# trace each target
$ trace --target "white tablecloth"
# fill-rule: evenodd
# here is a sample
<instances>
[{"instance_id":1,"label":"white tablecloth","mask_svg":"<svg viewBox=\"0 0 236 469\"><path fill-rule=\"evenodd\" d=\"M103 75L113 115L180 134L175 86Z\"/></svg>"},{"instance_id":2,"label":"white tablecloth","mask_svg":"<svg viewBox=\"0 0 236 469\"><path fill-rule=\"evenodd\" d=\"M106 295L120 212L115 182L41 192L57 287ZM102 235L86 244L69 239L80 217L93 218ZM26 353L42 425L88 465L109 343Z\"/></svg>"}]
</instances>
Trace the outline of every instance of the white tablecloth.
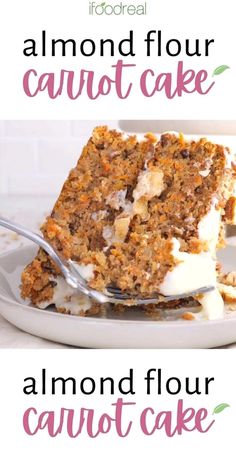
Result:
<instances>
[{"instance_id":1,"label":"white tablecloth","mask_svg":"<svg viewBox=\"0 0 236 469\"><path fill-rule=\"evenodd\" d=\"M0 201L0 214L5 217L18 222L30 228L34 229L38 228L53 205L53 199L46 197L35 197L31 198L27 197L5 197L1 196ZM34 336L21 331L6 321L1 315L1 310L0 312L0 348L71 348L68 346L54 343ZM28 244L28 241L0 227L0 253ZM226 347L228 348L236 348L236 343Z\"/></svg>"}]
</instances>

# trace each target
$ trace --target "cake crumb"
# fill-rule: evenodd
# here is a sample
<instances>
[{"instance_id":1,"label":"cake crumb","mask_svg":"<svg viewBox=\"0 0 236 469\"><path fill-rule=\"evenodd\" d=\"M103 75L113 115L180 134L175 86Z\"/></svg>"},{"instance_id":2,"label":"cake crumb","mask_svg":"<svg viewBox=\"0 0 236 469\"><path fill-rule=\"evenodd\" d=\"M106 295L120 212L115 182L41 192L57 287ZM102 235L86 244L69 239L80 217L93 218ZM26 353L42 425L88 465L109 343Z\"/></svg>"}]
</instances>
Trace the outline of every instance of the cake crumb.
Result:
<instances>
[{"instance_id":1,"label":"cake crumb","mask_svg":"<svg viewBox=\"0 0 236 469\"><path fill-rule=\"evenodd\" d=\"M191 312L184 312L181 317L182 317L182 319L190 321L188 320L195 320L195 317L193 313Z\"/></svg>"}]
</instances>

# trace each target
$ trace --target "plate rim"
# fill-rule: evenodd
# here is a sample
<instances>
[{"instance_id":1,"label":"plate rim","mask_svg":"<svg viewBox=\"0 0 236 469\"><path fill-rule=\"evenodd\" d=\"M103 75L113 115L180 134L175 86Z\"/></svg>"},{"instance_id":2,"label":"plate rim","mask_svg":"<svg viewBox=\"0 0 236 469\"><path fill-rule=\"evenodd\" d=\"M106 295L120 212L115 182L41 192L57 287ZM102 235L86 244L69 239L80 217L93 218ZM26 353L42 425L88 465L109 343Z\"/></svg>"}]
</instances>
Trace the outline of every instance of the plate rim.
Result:
<instances>
[{"instance_id":1,"label":"plate rim","mask_svg":"<svg viewBox=\"0 0 236 469\"><path fill-rule=\"evenodd\" d=\"M0 299L2 302L10 304L12 306L21 307L34 314L38 314L39 312L50 317L59 317L80 322L102 324L118 325L125 324L134 325L137 327L151 327L155 326L157 328L167 327L176 328L183 327L181 328L198 327L209 327L213 324L217 326L225 322L236 322L236 317L225 317L221 319L217 319L211 320L203 319L188 321L174 320L170 321L166 320L161 321L149 319L148 321L127 319L104 318L95 316L93 317L80 316L71 314L65 314L54 311L44 310L34 306L18 302L11 299L0 292ZM33 245L26 245L17 248L8 250L5 252L0 254L0 258L6 258L10 255L19 253L26 250L32 249ZM7 319L7 315L1 314ZM236 310L236 304L235 306L235 312Z\"/></svg>"}]
</instances>

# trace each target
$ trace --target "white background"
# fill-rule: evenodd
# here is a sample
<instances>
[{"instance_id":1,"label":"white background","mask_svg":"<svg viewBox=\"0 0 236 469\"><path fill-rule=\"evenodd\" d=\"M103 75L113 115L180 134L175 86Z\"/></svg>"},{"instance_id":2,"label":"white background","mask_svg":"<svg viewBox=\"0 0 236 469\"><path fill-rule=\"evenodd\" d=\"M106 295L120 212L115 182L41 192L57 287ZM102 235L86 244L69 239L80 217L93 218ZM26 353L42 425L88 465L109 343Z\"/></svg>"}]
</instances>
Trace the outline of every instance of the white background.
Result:
<instances>
[{"instance_id":1,"label":"white background","mask_svg":"<svg viewBox=\"0 0 236 469\"><path fill-rule=\"evenodd\" d=\"M234 0L219 2L200 0L194 3L187 0L148 0L148 16L88 16L88 0L41 0L33 3L29 0L10 0L4 3L4 12L0 19L1 71L0 101L1 105L0 118L12 118L101 119L133 118L154 119L231 119L236 118L235 55L235 27ZM116 42L126 37L130 29L134 29L136 57L127 58L127 62L138 64L130 73L130 79L135 82L132 95L126 100L119 100L113 94L92 102L84 95L72 102L64 96L51 102L43 92L35 98L29 98L23 93L22 81L25 71L35 67L39 73L54 71L58 73L60 69L77 70L82 68L95 70L97 78L110 70L110 66L118 61L118 55L112 58L108 56L100 58L98 53L88 59L80 55L75 58L48 57L27 58L23 54L24 40L30 38L39 39L43 28L48 32L48 38L75 38L79 41L89 37L97 41L102 38L113 38ZM143 70L151 68L158 72L176 70L176 63L183 58L186 67L199 69L205 68L211 73L219 65L226 64L232 68L216 78L216 84L211 92L204 97L195 93L169 101L160 92L152 98L144 98L138 90L138 78ZM163 41L173 38L183 40L187 38L203 40L214 37L215 41L209 57L186 58L184 54L176 58L172 58L165 55L158 59L155 54L149 58L145 57L144 39L149 29L163 30ZM139 4L138 0L132 2Z\"/></svg>"},{"instance_id":2,"label":"white background","mask_svg":"<svg viewBox=\"0 0 236 469\"><path fill-rule=\"evenodd\" d=\"M56 199L71 169L75 166L83 148L91 134L92 130L96 125L103 124L110 124L113 128L117 128L117 122L91 121L48 120L46 121L12 120L10 121L0 121L0 196L39 195L39 196L52 195Z\"/></svg>"},{"instance_id":3,"label":"white background","mask_svg":"<svg viewBox=\"0 0 236 469\"><path fill-rule=\"evenodd\" d=\"M27 469L76 467L86 469L97 467L102 469L135 467L196 469L235 467L235 387L235 351L229 351L104 351L16 351L2 351L0 355L1 364L0 411L1 465L6 469L17 467ZM236 119L235 54L235 27L234 0L218 2L202 0L195 2L184 0L149 1L149 13L147 17L113 17L93 18L87 16L88 2L76 0L40 0L8 0L3 3L0 21L0 44L1 64L0 87L0 119L92 119L96 120L149 119ZM135 430L128 439L120 440L114 435L91 441L86 437L71 441L64 435L54 440L47 438L45 434L31 439L24 435L22 428L22 412L34 402L22 395L22 385L24 377L38 373L45 366L54 375L88 375L101 376L106 374L123 375L130 366L137 370L137 399L140 410L148 403L140 385L143 373L149 367L161 367L166 370L168 375L215 376L216 382L211 395L194 399L194 405L205 405L211 409L221 402L227 402L232 406L217 416L217 422L210 433L203 435L191 433L170 440L158 434L148 439ZM94 68L98 74L103 74L117 58L66 59L46 58L26 59L22 53L24 39L39 36L42 29L46 29L52 37L99 38L112 36L116 39L124 38L130 29L134 29L137 50L135 75L149 67L159 70L174 69L177 59L145 59L143 52L143 37L149 29L161 29L166 37L215 38L215 45L209 58L188 59L188 66L211 69L225 63L232 68L216 78L217 84L208 96L190 95L170 101L160 95L147 100L136 91L128 100L120 101L112 96L93 102L84 97L73 103L63 97L51 103L44 94L35 99L28 99L22 92L22 76L28 68L34 67L41 71L57 71L63 68ZM47 408L78 405L77 399L55 399L38 396L36 400L38 407ZM111 398L95 396L94 402L98 410L106 407ZM163 395L162 406L168 408L174 405L172 400ZM16 130L7 137L16 138ZM3 185L1 176L3 169L1 165L0 181ZM93 400L86 400L87 405ZM156 400L152 397L153 406Z\"/></svg>"},{"instance_id":4,"label":"white background","mask_svg":"<svg viewBox=\"0 0 236 469\"><path fill-rule=\"evenodd\" d=\"M236 152L236 138L234 134L236 126L236 121L135 121L90 120L86 121L60 120L7 120L0 122L0 197L25 195L30 196L52 196L56 199L69 172L76 164L82 149L91 135L92 129L98 125L104 125L130 132L145 132L150 131L159 132L170 130L180 131L186 134L198 134L202 136L206 134L208 138L216 140L221 144L229 146L232 152Z\"/></svg>"},{"instance_id":5,"label":"white background","mask_svg":"<svg viewBox=\"0 0 236 469\"><path fill-rule=\"evenodd\" d=\"M56 467L60 469L67 467L111 469L135 467L196 469L203 468L235 468L235 420L236 416L235 393L236 383L232 358L228 351L167 351L163 352L147 351L74 351L43 351L17 351L18 358L16 367L16 354L12 352L2 352L1 374L6 378L1 390L0 410L1 414L0 436L2 441L1 450L1 459L4 469L11 469L16 466L24 469ZM114 432L91 440L84 434L73 440L66 437L66 432L53 439L48 437L44 431L33 437L26 436L22 428L22 414L31 405L39 410L58 410L62 407L77 409L81 407L95 407L97 417L102 413L110 411L110 403L115 402L119 394L99 396L98 393L86 398L80 393L73 397L49 396L25 396L22 391L24 378L32 376L39 380L42 367L47 369L48 377L73 376L79 380L86 376L93 376L97 381L99 377L112 376L116 379L127 375L129 368L134 368L134 379L136 395L123 397L125 401L137 401L137 406L126 414L125 422L128 417L135 422L128 438L119 439ZM183 398L186 406L193 406L197 409L203 406L211 413L215 406L223 402L232 406L214 417L216 421L209 433L201 434L196 432L168 438L160 431L149 437L142 434L139 429L138 420L140 412L149 405L157 411L175 409L177 397L170 397L164 391L162 397L157 397L154 390L151 396L145 396L144 378L148 368L163 368L163 382L171 376L177 376L181 379L187 377L216 377L208 396L191 397L182 392L178 397Z\"/></svg>"}]
</instances>

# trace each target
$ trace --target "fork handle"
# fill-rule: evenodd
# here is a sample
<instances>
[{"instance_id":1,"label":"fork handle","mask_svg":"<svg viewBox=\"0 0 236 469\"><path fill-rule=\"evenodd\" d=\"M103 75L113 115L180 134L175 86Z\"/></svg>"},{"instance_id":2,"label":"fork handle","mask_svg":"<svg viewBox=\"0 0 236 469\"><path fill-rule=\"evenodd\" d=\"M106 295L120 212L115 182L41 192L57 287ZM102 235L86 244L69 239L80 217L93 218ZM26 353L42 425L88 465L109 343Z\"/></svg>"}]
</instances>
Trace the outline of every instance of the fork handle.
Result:
<instances>
[{"instance_id":1,"label":"fork handle","mask_svg":"<svg viewBox=\"0 0 236 469\"><path fill-rule=\"evenodd\" d=\"M60 269L63 274L67 277L69 273L69 270L64 264L59 256L47 241L40 235L24 227L17 223L11 221L3 217L0 217L0 225L7 229L8 229L32 241L38 245L47 252Z\"/></svg>"},{"instance_id":2,"label":"fork handle","mask_svg":"<svg viewBox=\"0 0 236 469\"><path fill-rule=\"evenodd\" d=\"M59 255L45 239L40 235L22 226L3 217L0 217L0 225L32 241L38 245L45 250L57 265L65 278L66 282L73 288L78 290L86 295L95 299L94 296L88 288L84 285L71 273L70 269L66 265L67 261L61 259ZM99 300L96 298L97 302Z\"/></svg>"}]
</instances>

